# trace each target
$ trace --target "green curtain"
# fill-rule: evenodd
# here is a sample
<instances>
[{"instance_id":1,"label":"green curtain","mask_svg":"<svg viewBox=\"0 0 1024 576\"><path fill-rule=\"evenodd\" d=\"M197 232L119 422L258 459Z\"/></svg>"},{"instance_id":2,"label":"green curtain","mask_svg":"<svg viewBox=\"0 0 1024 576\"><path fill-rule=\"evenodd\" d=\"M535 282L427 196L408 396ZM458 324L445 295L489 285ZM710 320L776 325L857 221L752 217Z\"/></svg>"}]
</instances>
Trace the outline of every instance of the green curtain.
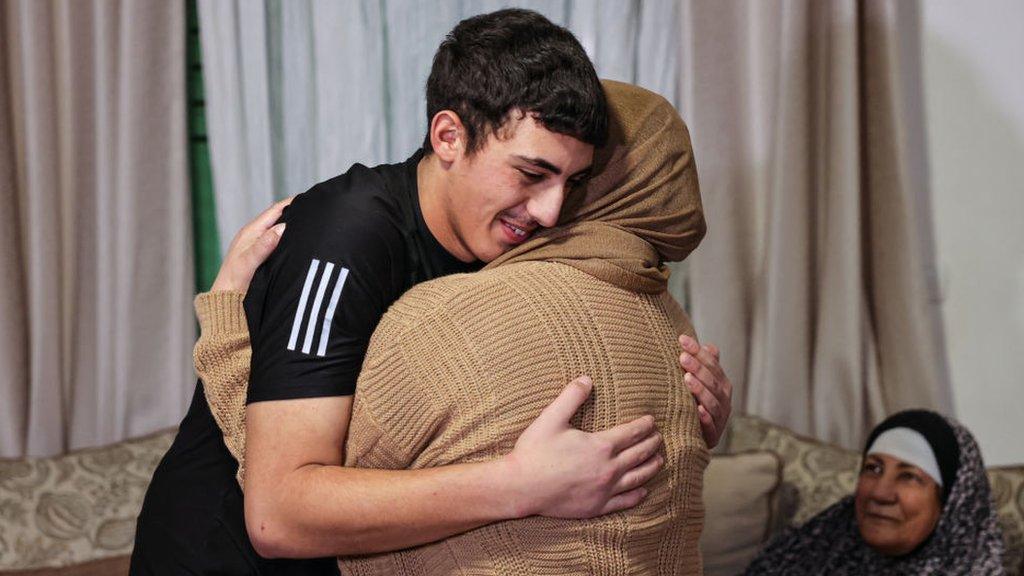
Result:
<instances>
[{"instance_id":1,"label":"green curtain","mask_svg":"<svg viewBox=\"0 0 1024 576\"><path fill-rule=\"evenodd\" d=\"M215 209L216 210L205 117L205 98L203 80L199 25L195 0L187 0L186 16L187 36L187 73L189 146L196 292L203 292L210 288L220 265L221 256Z\"/></svg>"}]
</instances>

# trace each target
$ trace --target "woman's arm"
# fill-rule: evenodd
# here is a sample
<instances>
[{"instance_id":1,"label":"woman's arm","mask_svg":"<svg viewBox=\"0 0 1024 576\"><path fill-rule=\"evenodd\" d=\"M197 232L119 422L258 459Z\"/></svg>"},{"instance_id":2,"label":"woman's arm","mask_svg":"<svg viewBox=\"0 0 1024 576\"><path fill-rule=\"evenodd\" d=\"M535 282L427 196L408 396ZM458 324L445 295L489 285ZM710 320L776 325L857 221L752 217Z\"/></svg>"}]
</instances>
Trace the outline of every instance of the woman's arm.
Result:
<instances>
[{"instance_id":1,"label":"woman's arm","mask_svg":"<svg viewBox=\"0 0 1024 576\"><path fill-rule=\"evenodd\" d=\"M197 296L194 303L200 326L200 336L193 350L194 365L204 389L204 393L213 416L224 437L225 443L230 453L240 463L237 478L241 486L244 477L245 431L245 412L251 351L243 306L244 293L237 291L211 291Z\"/></svg>"},{"instance_id":2,"label":"woman's arm","mask_svg":"<svg viewBox=\"0 0 1024 576\"><path fill-rule=\"evenodd\" d=\"M214 418L223 435L228 450L239 463L237 478L241 486L244 477L245 431L245 412L251 351L248 329L243 307L245 293L256 270L276 247L286 225L276 223L292 199L288 198L273 205L240 230L233 240L210 291L197 295L194 304L200 327L200 336L193 350L194 366L204 388L204 393Z\"/></svg>"}]
</instances>

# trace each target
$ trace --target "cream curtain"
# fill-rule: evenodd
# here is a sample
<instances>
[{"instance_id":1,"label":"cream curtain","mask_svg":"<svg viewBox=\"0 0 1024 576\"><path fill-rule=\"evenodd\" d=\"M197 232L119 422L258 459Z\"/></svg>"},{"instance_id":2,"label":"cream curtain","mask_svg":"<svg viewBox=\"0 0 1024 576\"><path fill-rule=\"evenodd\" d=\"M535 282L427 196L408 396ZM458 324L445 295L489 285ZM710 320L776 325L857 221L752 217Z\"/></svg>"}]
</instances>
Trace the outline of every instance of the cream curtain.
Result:
<instances>
[{"instance_id":1,"label":"cream curtain","mask_svg":"<svg viewBox=\"0 0 1024 576\"><path fill-rule=\"evenodd\" d=\"M85 446L107 444L178 423L193 385L190 357L195 325L190 310L192 274L185 109L184 3L159 0L93 2L6 0L0 5L0 188L0 314L0 456L47 455Z\"/></svg>"},{"instance_id":2,"label":"cream curtain","mask_svg":"<svg viewBox=\"0 0 1024 576\"><path fill-rule=\"evenodd\" d=\"M722 347L725 366L737 388L733 407L849 447L859 446L871 425L895 410L919 406L951 411L951 398L941 324L933 249L922 104L918 3L908 0L717 2L692 1L683 3L682 107L693 134L710 234L689 263L692 305L699 334Z\"/></svg>"},{"instance_id":3,"label":"cream curtain","mask_svg":"<svg viewBox=\"0 0 1024 576\"><path fill-rule=\"evenodd\" d=\"M225 251L237 230L275 198L300 193L315 183L344 172L356 161L368 165L405 160L421 143L426 129L424 89L434 52L446 33L461 19L511 5L536 10L572 30L590 54L601 76L642 84L677 102L679 4L674 0L578 0L462 1L381 0L198 0L207 99L208 125L220 240Z\"/></svg>"}]
</instances>

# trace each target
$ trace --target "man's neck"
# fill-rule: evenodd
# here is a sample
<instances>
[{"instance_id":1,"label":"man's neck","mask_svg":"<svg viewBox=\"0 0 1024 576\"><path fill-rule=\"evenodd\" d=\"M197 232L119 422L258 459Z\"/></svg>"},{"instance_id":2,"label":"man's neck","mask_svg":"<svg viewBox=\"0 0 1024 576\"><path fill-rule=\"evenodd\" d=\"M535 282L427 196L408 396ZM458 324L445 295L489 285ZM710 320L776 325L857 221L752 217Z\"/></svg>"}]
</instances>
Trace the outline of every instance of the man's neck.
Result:
<instances>
[{"instance_id":1,"label":"man's neck","mask_svg":"<svg viewBox=\"0 0 1024 576\"><path fill-rule=\"evenodd\" d=\"M448 216L449 211L447 190L449 185L445 171L440 164L440 160L435 154L425 154L417 165L417 185L418 197L423 218L429 231L445 250L462 262L472 262L477 260L455 233L451 220Z\"/></svg>"}]
</instances>

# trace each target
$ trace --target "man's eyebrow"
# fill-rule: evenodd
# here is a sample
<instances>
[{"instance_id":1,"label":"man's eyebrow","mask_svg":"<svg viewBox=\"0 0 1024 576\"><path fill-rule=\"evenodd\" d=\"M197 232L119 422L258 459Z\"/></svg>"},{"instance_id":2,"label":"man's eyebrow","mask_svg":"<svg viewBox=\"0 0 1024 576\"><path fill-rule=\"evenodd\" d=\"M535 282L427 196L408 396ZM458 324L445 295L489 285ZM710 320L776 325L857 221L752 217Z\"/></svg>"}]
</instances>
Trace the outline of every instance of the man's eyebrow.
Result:
<instances>
[{"instance_id":1,"label":"man's eyebrow","mask_svg":"<svg viewBox=\"0 0 1024 576\"><path fill-rule=\"evenodd\" d=\"M524 162L528 163L557 175L561 175L562 170L545 159L536 157L530 157L519 155L514 155L514 157Z\"/></svg>"},{"instance_id":2,"label":"man's eyebrow","mask_svg":"<svg viewBox=\"0 0 1024 576\"><path fill-rule=\"evenodd\" d=\"M514 155L515 158L532 165L550 172L556 175L562 175L562 170L545 159L537 157L529 157L521 155ZM575 177L582 177L588 175L593 166L588 166L573 175Z\"/></svg>"}]
</instances>

